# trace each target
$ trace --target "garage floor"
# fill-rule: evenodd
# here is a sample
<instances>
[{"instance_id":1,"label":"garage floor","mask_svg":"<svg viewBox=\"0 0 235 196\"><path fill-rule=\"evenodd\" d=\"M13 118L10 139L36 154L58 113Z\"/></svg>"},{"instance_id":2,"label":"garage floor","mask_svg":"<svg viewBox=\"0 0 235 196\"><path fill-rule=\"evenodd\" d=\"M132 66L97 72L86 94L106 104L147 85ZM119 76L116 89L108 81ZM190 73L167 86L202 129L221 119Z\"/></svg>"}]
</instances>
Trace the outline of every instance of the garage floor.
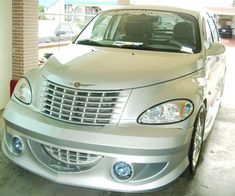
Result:
<instances>
[{"instance_id":1,"label":"garage floor","mask_svg":"<svg viewBox=\"0 0 235 196\"><path fill-rule=\"evenodd\" d=\"M217 196L235 196L235 100L234 102L235 66L234 64L235 60L235 47L228 47L227 50L228 55L227 58L227 75L223 101L218 115L212 131L204 145L203 149L202 160L199 166L196 176L192 179L183 174L173 185L168 188L161 191L143 194L132 194L118 193L82 188L56 184L33 174L20 168L6 159L1 150L0 151L0 196L10 196L14 195L21 196L62 196L66 195L77 196L118 196L141 195L152 196L156 195L160 196L172 196L176 195L183 196L206 196L210 195ZM0 115L0 139L1 141L3 123L1 110Z\"/></svg>"}]
</instances>

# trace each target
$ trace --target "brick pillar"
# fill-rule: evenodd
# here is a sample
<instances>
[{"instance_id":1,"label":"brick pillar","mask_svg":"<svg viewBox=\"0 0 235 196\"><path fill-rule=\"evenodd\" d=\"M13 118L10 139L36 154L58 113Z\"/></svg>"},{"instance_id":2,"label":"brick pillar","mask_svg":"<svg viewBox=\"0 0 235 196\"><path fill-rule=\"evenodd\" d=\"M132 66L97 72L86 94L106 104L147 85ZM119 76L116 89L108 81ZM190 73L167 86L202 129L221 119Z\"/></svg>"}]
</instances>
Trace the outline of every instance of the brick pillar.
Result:
<instances>
[{"instance_id":1,"label":"brick pillar","mask_svg":"<svg viewBox=\"0 0 235 196\"><path fill-rule=\"evenodd\" d=\"M38 66L38 0L12 0L12 79L17 80L25 73L32 68Z\"/></svg>"}]
</instances>

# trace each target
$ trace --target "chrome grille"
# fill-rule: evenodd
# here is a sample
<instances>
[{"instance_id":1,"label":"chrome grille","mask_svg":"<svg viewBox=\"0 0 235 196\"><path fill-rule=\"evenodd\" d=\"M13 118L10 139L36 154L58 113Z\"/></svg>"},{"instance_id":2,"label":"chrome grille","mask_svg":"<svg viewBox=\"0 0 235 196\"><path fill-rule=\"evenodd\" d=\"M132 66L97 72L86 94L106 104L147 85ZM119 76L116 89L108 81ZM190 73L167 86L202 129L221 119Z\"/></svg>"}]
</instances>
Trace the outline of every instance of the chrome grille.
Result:
<instances>
[{"instance_id":1,"label":"chrome grille","mask_svg":"<svg viewBox=\"0 0 235 196\"><path fill-rule=\"evenodd\" d=\"M129 95L129 91L97 91L81 90L65 87L48 81L43 91L43 101L42 112L43 114L59 120L68 122L73 123L85 125L99 125L116 124L118 121L125 105Z\"/></svg>"},{"instance_id":2,"label":"chrome grille","mask_svg":"<svg viewBox=\"0 0 235 196\"><path fill-rule=\"evenodd\" d=\"M98 155L85 153L76 151L72 151L64 149L54 147L46 145L42 145L42 146L47 153L55 159L69 165L78 165L80 166L93 165L99 162L103 157Z\"/></svg>"}]
</instances>

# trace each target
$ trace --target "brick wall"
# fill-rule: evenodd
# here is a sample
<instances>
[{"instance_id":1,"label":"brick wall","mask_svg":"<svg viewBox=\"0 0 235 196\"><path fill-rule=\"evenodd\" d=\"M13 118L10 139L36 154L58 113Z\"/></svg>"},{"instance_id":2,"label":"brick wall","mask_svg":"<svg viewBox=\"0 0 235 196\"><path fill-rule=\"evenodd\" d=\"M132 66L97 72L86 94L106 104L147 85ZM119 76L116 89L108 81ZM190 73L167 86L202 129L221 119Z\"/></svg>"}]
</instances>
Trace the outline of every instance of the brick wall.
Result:
<instances>
[{"instance_id":1,"label":"brick wall","mask_svg":"<svg viewBox=\"0 0 235 196\"><path fill-rule=\"evenodd\" d=\"M19 79L22 75L32 68L38 66L38 0L12 0L12 79L15 80Z\"/></svg>"}]
</instances>

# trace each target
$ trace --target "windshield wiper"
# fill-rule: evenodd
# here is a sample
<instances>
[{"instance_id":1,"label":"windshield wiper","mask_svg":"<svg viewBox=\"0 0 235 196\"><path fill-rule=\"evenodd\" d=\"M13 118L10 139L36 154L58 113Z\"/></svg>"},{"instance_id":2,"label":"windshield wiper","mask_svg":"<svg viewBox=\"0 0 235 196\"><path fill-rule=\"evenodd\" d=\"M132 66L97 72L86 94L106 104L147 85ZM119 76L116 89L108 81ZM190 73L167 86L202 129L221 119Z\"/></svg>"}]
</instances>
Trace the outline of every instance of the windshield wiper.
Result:
<instances>
[{"instance_id":1,"label":"windshield wiper","mask_svg":"<svg viewBox=\"0 0 235 196\"><path fill-rule=\"evenodd\" d=\"M193 52L181 49L165 48L159 48L151 46L145 45L141 44L143 45L126 45L124 44L118 47L123 48L130 49L145 50L155 51L170 52L183 53L192 54Z\"/></svg>"},{"instance_id":2,"label":"windshield wiper","mask_svg":"<svg viewBox=\"0 0 235 196\"><path fill-rule=\"evenodd\" d=\"M114 45L121 48L132 49L147 50L155 50L156 48L149 46L141 44L124 44L120 45Z\"/></svg>"},{"instance_id":3,"label":"windshield wiper","mask_svg":"<svg viewBox=\"0 0 235 196\"><path fill-rule=\"evenodd\" d=\"M82 39L84 40L79 40L75 43L78 44L86 45L95 46L103 46L103 45L96 41L89 39Z\"/></svg>"}]
</instances>

